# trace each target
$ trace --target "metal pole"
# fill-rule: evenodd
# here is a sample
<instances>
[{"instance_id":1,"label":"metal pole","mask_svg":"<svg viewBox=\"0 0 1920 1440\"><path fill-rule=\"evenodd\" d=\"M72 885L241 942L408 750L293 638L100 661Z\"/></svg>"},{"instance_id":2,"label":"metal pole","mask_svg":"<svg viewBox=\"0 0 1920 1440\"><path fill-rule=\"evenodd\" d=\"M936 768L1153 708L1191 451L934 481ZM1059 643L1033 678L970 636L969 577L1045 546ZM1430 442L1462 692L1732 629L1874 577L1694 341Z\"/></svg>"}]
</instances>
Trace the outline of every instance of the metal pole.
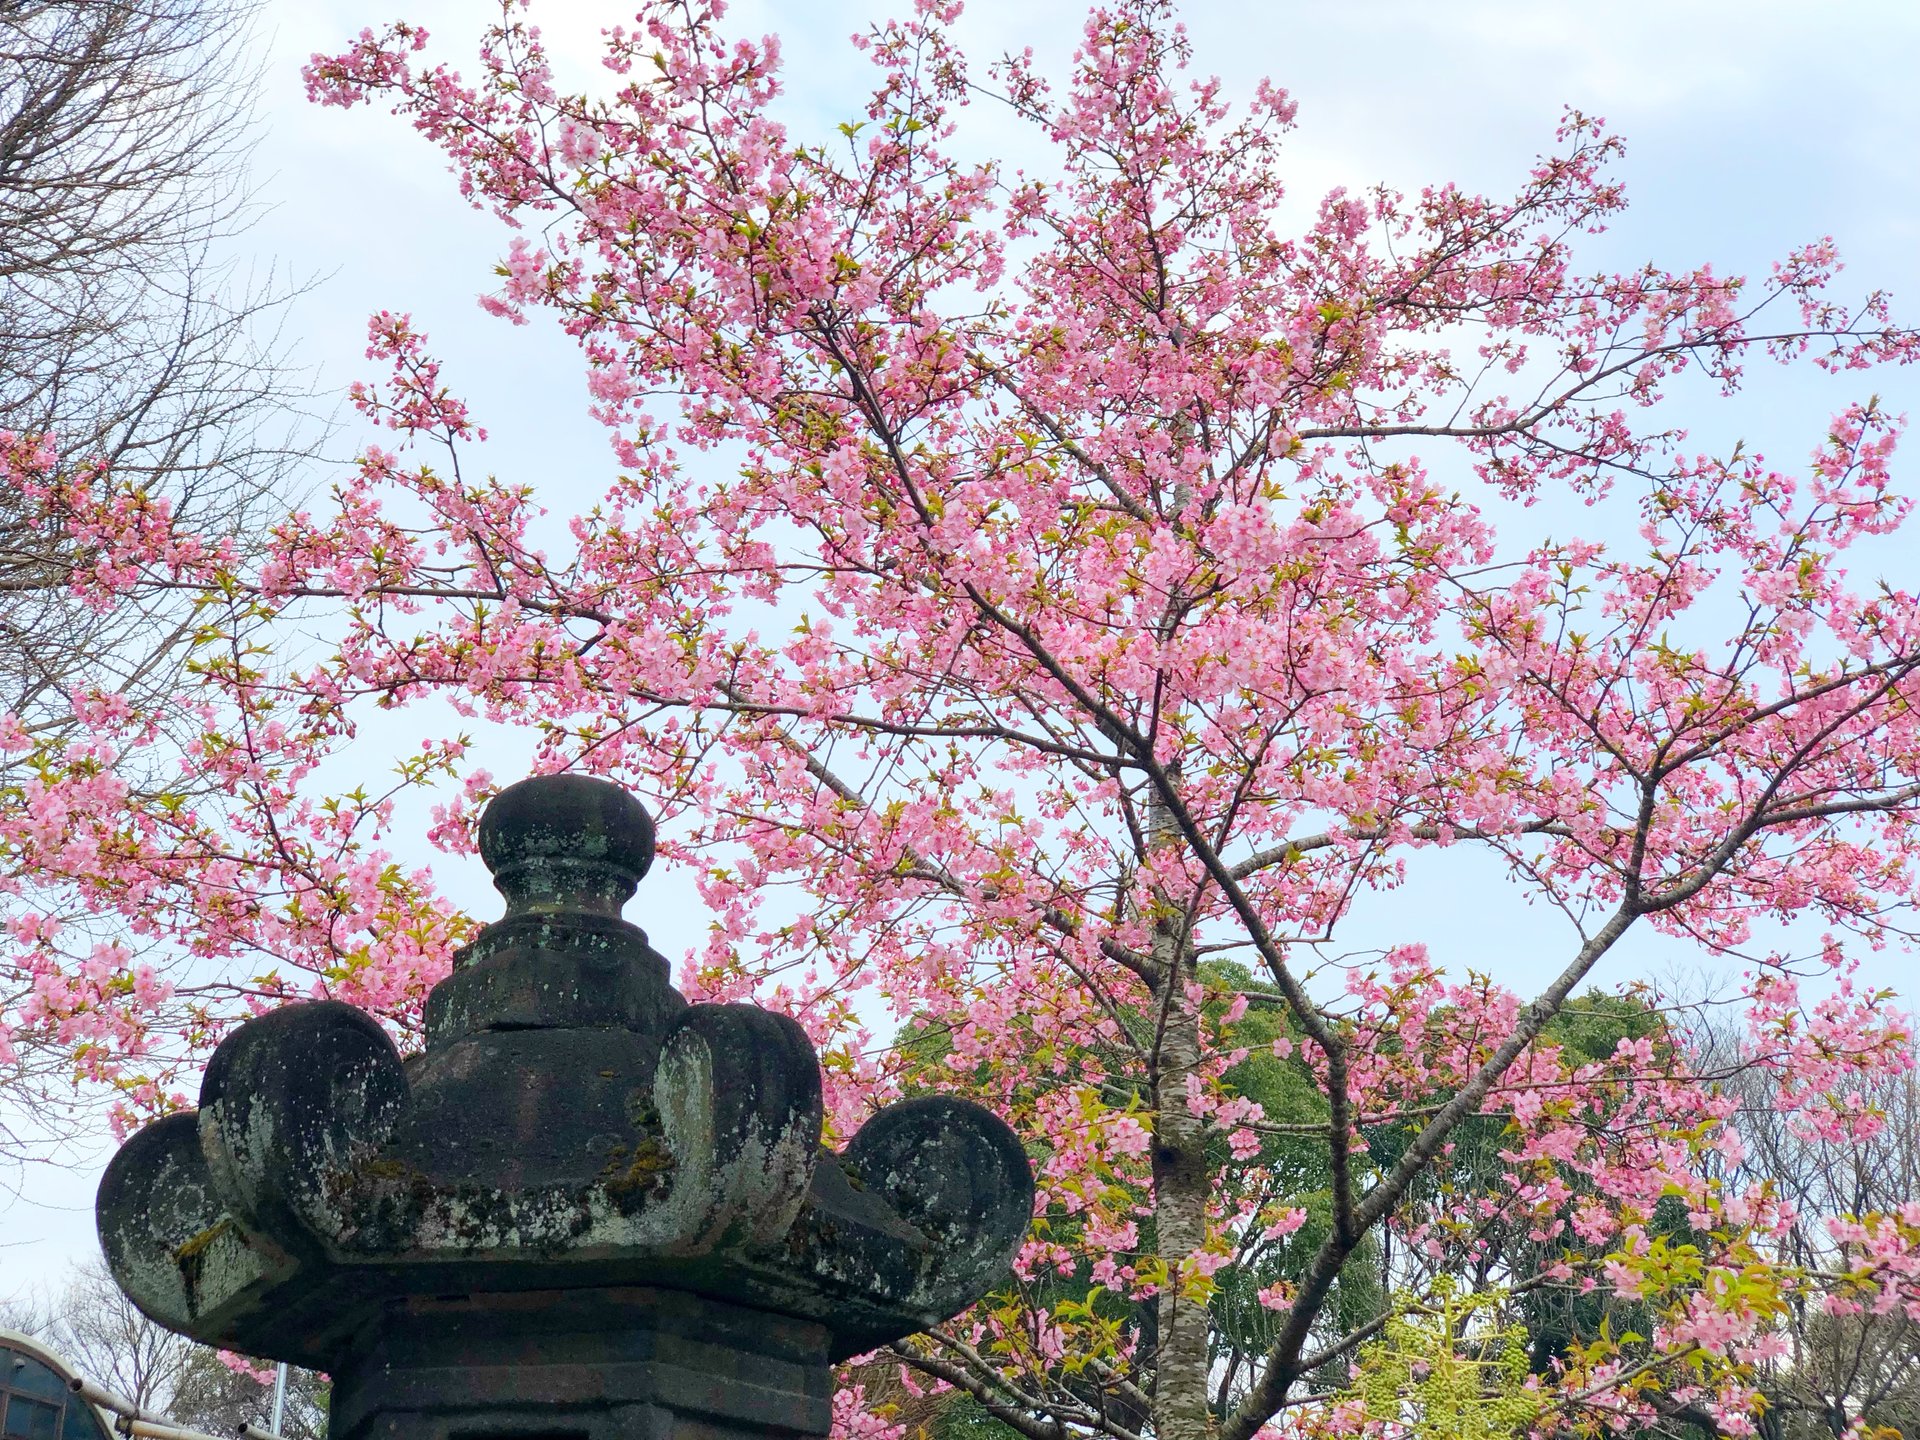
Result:
<instances>
[{"instance_id":1,"label":"metal pole","mask_svg":"<svg viewBox=\"0 0 1920 1440\"><path fill-rule=\"evenodd\" d=\"M220 1440L206 1433L172 1425L153 1412L144 1409L114 1392L81 1377L75 1377L68 1382L69 1390L94 1406L110 1411L117 1418L113 1428L118 1434L140 1440Z\"/></svg>"},{"instance_id":2,"label":"metal pole","mask_svg":"<svg viewBox=\"0 0 1920 1440\"><path fill-rule=\"evenodd\" d=\"M134 1419L122 1419L116 1429L133 1440L220 1440L218 1438L199 1431Z\"/></svg>"},{"instance_id":3,"label":"metal pole","mask_svg":"<svg viewBox=\"0 0 1920 1440\"><path fill-rule=\"evenodd\" d=\"M273 1391L269 1429L277 1436L282 1433L286 1390L288 1377L288 1364L284 1362L277 1363Z\"/></svg>"},{"instance_id":4,"label":"metal pole","mask_svg":"<svg viewBox=\"0 0 1920 1440\"><path fill-rule=\"evenodd\" d=\"M76 1376L68 1381L68 1389L88 1402L105 1409L120 1417L152 1424L166 1424L165 1418L88 1379Z\"/></svg>"}]
</instances>

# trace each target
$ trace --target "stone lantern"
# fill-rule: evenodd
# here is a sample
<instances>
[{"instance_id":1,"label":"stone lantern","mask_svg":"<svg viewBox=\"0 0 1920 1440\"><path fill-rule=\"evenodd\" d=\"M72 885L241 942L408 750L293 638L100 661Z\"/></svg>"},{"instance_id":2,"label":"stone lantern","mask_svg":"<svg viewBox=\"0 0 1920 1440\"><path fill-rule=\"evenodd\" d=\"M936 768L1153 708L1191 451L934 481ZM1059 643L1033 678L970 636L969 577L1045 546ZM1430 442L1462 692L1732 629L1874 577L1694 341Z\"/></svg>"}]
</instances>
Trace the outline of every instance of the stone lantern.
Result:
<instances>
[{"instance_id":1,"label":"stone lantern","mask_svg":"<svg viewBox=\"0 0 1920 1440\"><path fill-rule=\"evenodd\" d=\"M653 822L625 790L587 777L526 779L495 798L480 823L480 847L507 911L468 946L427 1000L425 1050L405 1059L366 1013L334 1001L292 1005L239 1026L213 1054L195 1112L170 1115L133 1136L109 1164L96 1201L101 1242L118 1284L157 1323L206 1343L332 1373L330 1440L599 1440L825 1435L829 1426L831 1363L931 1326L959 1312L1004 1277L1032 1209L1031 1169L1012 1131L984 1108L955 1098L914 1099L882 1109L838 1153L821 1148L821 1076L812 1046L793 1020L747 1005L691 1005L670 985L668 964L620 912L653 858Z\"/></svg>"}]
</instances>

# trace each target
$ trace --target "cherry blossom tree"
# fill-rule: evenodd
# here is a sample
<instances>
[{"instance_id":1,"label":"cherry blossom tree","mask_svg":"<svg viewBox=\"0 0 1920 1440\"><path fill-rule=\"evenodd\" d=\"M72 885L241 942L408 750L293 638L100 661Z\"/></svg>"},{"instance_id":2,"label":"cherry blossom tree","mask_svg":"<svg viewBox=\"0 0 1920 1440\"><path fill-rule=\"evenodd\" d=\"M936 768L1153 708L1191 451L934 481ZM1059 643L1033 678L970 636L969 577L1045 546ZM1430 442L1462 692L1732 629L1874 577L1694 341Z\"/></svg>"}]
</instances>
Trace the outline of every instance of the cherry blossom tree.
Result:
<instances>
[{"instance_id":1,"label":"cherry blossom tree","mask_svg":"<svg viewBox=\"0 0 1920 1440\"><path fill-rule=\"evenodd\" d=\"M106 466L169 500L198 529L244 535L272 519L282 493L317 449L319 427L305 412L310 394L273 334L296 287L247 279L222 252L256 217L247 176L257 75L250 36L255 7L242 0L35 0L0 6L0 429L51 439L74 467ZM44 507L10 484L0 491L0 708L46 749L79 735L68 692L95 688L162 705L175 687L193 622L179 597L155 591L143 602L88 606L68 582L89 560ZM0 1163L42 1157L73 1123L67 1047L28 1047L0 1060ZM0 1013L30 999L32 977L0 961ZM32 774L0 765L0 785L10 790ZM58 910L61 898L49 893L36 903Z\"/></svg>"},{"instance_id":2,"label":"cherry blossom tree","mask_svg":"<svg viewBox=\"0 0 1920 1440\"><path fill-rule=\"evenodd\" d=\"M550 314L576 342L619 469L593 510L549 516L535 486L473 473L479 431L408 316L374 317L360 411L390 431L324 505L285 519L262 560L190 534L159 497L105 469L58 468L41 436L8 439L9 473L96 556L79 589L101 608L177 591L198 605L197 680L162 707L80 694L87 739L54 752L13 727L0 740L35 766L3 821L9 854L86 907L183 956L178 974L136 969L112 944L78 955L46 914L17 906L10 934L37 987L11 1033L64 1039L135 1108L156 1106L233 1013L312 990L359 1001L406 1031L468 922L385 850L398 790L450 781L431 838L459 851L493 782L462 736L431 732L384 793L323 783L376 706L532 729L542 765L608 774L645 792L714 917L685 988L787 1007L825 1048L832 1134L903 1089L965 1089L1022 1126L1042 1180L1033 1233L1005 1293L889 1357L913 1388L952 1387L983 1417L1026 1437L1594 1433L1634 1426L1751 1434L1791 1306L1920 1313L1920 1199L1836 1220L1820 1266L1785 1259L1793 1209L1741 1167L1737 1107L1645 1003L1588 995L1597 966L1638 930L1749 958L1745 1056L1771 1071L1782 1121L1830 1141L1874 1132L1871 1080L1910 1064L1905 1020L1852 979L1862 949L1902 944L1920 860L1920 601L1848 576L1849 550L1899 531L1911 506L1893 480L1897 418L1861 398L1790 465L1683 434L1670 396L1734 397L1750 364L1860 371L1920 356L1882 297L1838 299L1834 246L1817 240L1760 275L1581 269L1579 246L1623 206L1614 135L1577 113L1513 194L1333 192L1300 234L1281 228L1289 98L1266 84L1232 110L1158 0L1096 9L1066 74L961 54L944 0L860 38L872 95L829 136L792 135L779 118L779 45L729 34L717 4L653 3L606 39L607 93L563 94L517 0L464 79L403 23L310 65L317 101L386 104L446 154L464 194L511 230L489 310L515 323ZM1537 994L1441 967L1406 914L1400 944L1355 957L1340 938L1432 847L1474 846L1569 938ZM960 158L970 106L1009 110L1051 160L1026 174ZM181 732L175 795L132 791L123 770ZM893 1433L857 1384L840 1399L844 1434ZM1811 957L1769 936L1822 932ZM1591 538L1552 537L1576 511Z\"/></svg>"}]
</instances>

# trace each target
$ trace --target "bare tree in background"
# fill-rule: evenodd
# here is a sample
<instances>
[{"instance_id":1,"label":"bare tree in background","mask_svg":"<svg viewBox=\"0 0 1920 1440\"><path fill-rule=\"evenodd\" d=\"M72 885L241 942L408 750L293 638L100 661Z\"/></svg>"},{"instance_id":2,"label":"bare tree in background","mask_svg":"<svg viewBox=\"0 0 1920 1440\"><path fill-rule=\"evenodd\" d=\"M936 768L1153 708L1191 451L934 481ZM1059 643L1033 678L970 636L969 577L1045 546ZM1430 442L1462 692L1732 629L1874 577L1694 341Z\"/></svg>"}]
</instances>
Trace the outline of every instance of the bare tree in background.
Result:
<instances>
[{"instance_id":1,"label":"bare tree in background","mask_svg":"<svg viewBox=\"0 0 1920 1440\"><path fill-rule=\"evenodd\" d=\"M245 186L255 82L246 29L253 6L245 0L13 0L0 4L0 429L54 436L66 467L106 462L122 477L139 479L213 532L238 532L252 500L278 487L297 458L303 427L287 423L300 404L269 327L286 295L251 283L220 250L253 217ZM105 621L69 601L65 584L79 556L35 514L6 496L0 520L0 706L45 720L58 713L57 694L79 674L141 688L176 650L178 615Z\"/></svg>"},{"instance_id":2,"label":"bare tree in background","mask_svg":"<svg viewBox=\"0 0 1920 1440\"><path fill-rule=\"evenodd\" d=\"M1784 1242L1789 1261L1813 1270L1831 1268L1840 1250L1825 1227L1829 1219L1892 1209L1920 1192L1920 1075L1913 1070L1881 1082L1870 1098L1885 1120L1871 1138L1831 1141L1813 1136L1804 1122L1783 1110L1776 1071L1754 1062L1749 1040L1723 1023L1705 1021L1692 1030L1697 1067L1703 1072L1722 1074L1721 1086L1741 1101L1737 1123L1746 1151L1739 1168L1750 1181L1769 1181L1798 1214ZM1920 1437L1920 1322L1899 1311L1837 1316L1800 1304L1786 1320L1789 1355L1770 1366L1759 1382L1770 1403L1762 1428L1764 1440L1840 1440L1854 1423Z\"/></svg>"},{"instance_id":3,"label":"bare tree in background","mask_svg":"<svg viewBox=\"0 0 1920 1440\"><path fill-rule=\"evenodd\" d=\"M32 1336L64 1358L77 1374L101 1384L148 1410L164 1411L187 1372L194 1343L160 1328L139 1312L114 1283L98 1261L76 1267L66 1290L55 1300L19 1303L0 1311L0 1324Z\"/></svg>"},{"instance_id":4,"label":"bare tree in background","mask_svg":"<svg viewBox=\"0 0 1920 1440\"><path fill-rule=\"evenodd\" d=\"M256 0L0 0L0 431L53 436L65 472L99 464L167 499L203 533L243 536L256 501L286 489L316 440L299 377L289 371L274 327L291 292L251 276L233 256L231 241L254 218L246 183L258 73L248 34ZM74 601L68 582L91 558L62 534L55 518L13 491L0 495L0 713L14 713L41 739L59 740L71 691L98 689L140 699L160 693L184 661L192 601L103 616ZM71 1094L71 1060L15 1033L13 1063L0 1062L0 1159L40 1153L67 1128L61 1091ZM28 993L33 977L0 953L0 1014ZM16 803L30 760L0 762L0 805Z\"/></svg>"},{"instance_id":5,"label":"bare tree in background","mask_svg":"<svg viewBox=\"0 0 1920 1440\"><path fill-rule=\"evenodd\" d=\"M26 1333L60 1355L77 1372L183 1427L212 1435L232 1435L246 1422L264 1426L269 1416L271 1384L226 1364L216 1351L160 1328L140 1313L119 1289L100 1261L76 1266L71 1281L58 1298L0 1304L0 1326ZM324 1440L326 1429L326 1378L298 1368L291 1370L281 1433L285 1440Z\"/></svg>"}]
</instances>

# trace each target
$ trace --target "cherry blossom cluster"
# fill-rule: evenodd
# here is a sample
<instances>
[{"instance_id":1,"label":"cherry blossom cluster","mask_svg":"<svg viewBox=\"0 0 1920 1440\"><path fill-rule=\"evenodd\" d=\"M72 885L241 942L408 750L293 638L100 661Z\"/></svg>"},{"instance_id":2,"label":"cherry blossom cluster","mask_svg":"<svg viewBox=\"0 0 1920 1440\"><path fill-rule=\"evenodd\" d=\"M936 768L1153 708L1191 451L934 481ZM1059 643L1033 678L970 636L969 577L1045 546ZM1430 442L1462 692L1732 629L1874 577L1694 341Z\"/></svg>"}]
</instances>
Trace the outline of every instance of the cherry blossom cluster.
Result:
<instances>
[{"instance_id":1,"label":"cherry blossom cluster","mask_svg":"<svg viewBox=\"0 0 1920 1440\"><path fill-rule=\"evenodd\" d=\"M617 469L593 509L555 517L532 485L473 474L478 428L409 315L375 315L357 408L381 437L325 498L246 551L179 533L163 503L104 468L56 485L46 437L3 437L0 466L85 555L73 584L101 606L189 595L196 624L177 697L155 714L76 694L77 739L6 727L10 966L28 987L0 1013L0 1044L54 1047L149 1111L237 1015L309 993L363 1003L406 1035L467 927L392 833L402 795L431 792L433 844L460 851L494 782L476 741L432 717L530 732L540 766L602 773L644 793L711 916L682 988L786 1008L824 1050L830 1139L903 1092L955 1089L992 1103L1027 1135L1041 1183L1033 1230L1005 1293L893 1358L1031 1435L1390 1435L1457 1412L1467 1384L1519 1429L1598 1435L1683 1415L1746 1434L1791 1306L1915 1307L1920 1216L1831 1215L1838 1264L1796 1266L1780 1240L1797 1217L1740 1169L1736 1108L1649 992L1597 995L1594 971L1638 927L1744 958L1781 925L1823 930L1818 954L1750 960L1747 1033L1796 1124L1830 1139L1873 1129L1872 1082L1910 1063L1907 1020L1852 977L1863 949L1899 945L1920 874L1920 598L1849 577L1850 554L1908 524L1893 414L1862 400L1794 460L1696 449L1672 395L1733 404L1756 363L1860 371L1920 357L1882 295L1846 304L1825 239L1754 278L1700 269L1587 273L1578 247L1624 205L1617 137L1577 112L1512 195L1335 191L1297 235L1279 228L1293 102L1264 84L1235 110L1158 0L1095 9L1067 72L970 64L940 3L857 39L871 95L825 139L783 121L778 41L731 36L719 5L658 1L606 37L604 94L564 94L520 0L510 0L466 79L403 23L310 64L317 102L387 105L447 158L462 194L511 231L486 309L517 324L548 318L575 341ZM1523 995L1431 951L1393 897L1431 850L1467 846L1561 932L1549 983ZM969 106L1005 106L1052 161L1020 173L959 158ZM417 713L429 736L372 786L365 717ZM1356 958L1342 941L1360 911L1394 915L1403 942ZM893 1433L857 1386L837 1402L840 1434ZM1593 518L1592 538L1554 537L1569 504Z\"/></svg>"}]
</instances>

